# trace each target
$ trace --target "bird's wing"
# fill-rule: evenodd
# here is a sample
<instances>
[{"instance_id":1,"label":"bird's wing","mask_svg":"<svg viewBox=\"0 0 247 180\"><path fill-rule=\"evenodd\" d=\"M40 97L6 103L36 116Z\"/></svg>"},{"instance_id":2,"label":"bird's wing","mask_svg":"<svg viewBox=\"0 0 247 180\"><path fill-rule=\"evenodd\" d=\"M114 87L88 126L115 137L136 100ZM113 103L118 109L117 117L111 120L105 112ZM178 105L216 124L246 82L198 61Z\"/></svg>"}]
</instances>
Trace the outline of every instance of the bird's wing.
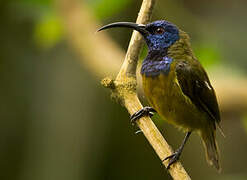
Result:
<instances>
[{"instance_id":1,"label":"bird's wing","mask_svg":"<svg viewBox=\"0 0 247 180\"><path fill-rule=\"evenodd\" d=\"M179 62L176 66L176 73L178 82L184 94L185 95L190 98L191 101L199 108L204 111L218 124L220 121L220 116L219 109L214 89L213 88L205 71L199 61L196 60L191 63L190 64L185 61L183 61Z\"/></svg>"}]
</instances>

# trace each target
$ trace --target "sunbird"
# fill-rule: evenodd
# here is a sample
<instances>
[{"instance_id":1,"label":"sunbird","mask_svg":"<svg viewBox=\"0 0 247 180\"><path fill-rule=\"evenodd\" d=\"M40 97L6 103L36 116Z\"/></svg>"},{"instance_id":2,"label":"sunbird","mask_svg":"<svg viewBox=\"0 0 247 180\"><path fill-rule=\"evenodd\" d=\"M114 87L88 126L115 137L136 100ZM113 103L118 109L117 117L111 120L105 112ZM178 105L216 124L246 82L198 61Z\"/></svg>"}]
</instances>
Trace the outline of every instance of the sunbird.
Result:
<instances>
[{"instance_id":1,"label":"sunbird","mask_svg":"<svg viewBox=\"0 0 247 180\"><path fill-rule=\"evenodd\" d=\"M165 120L187 133L181 145L174 153L164 159L169 161L167 169L178 160L187 141L192 132L197 132L201 138L205 149L206 158L208 163L213 166L219 171L221 170L219 159L219 155L218 146L216 140L216 126L221 130L220 125L221 118L215 92L210 82L207 74L203 67L194 54L191 47L189 35L180 29L175 25L165 20L157 20L146 25L129 22L118 22L109 24L102 27L97 31L115 27L122 27L131 28L139 32L143 37L148 47L148 53L142 64L141 71L143 87L145 96L151 106L145 107L132 115L130 120L135 121L143 116L152 115L155 111Z\"/></svg>"}]
</instances>

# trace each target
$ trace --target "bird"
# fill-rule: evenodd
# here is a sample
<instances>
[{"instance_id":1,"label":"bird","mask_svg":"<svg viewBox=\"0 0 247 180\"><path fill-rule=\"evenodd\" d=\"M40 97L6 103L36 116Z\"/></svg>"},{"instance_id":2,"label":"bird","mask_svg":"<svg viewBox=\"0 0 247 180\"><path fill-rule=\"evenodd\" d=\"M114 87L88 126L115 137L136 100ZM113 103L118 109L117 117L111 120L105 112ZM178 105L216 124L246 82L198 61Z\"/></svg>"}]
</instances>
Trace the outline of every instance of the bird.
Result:
<instances>
[{"instance_id":1,"label":"bird","mask_svg":"<svg viewBox=\"0 0 247 180\"><path fill-rule=\"evenodd\" d=\"M186 133L185 137L177 150L169 156L162 161L169 160L167 170L179 159L183 149L192 132L196 132L201 138L203 143L208 164L215 167L220 173L221 167L219 160L219 152L216 140L216 130L218 128L222 132L220 124L221 120L219 106L217 100L215 91L210 82L208 75L199 61L195 56L191 47L190 38L188 34L169 21L163 20L157 20L145 25L129 22L115 22L102 27L97 31L100 31L111 28L120 27L130 28L139 32L143 37L148 48L147 57L143 60L141 69L142 83L145 96L150 106L145 107L131 115L131 121L134 122L143 116L152 116L155 111L167 122L182 130Z\"/></svg>"}]
</instances>

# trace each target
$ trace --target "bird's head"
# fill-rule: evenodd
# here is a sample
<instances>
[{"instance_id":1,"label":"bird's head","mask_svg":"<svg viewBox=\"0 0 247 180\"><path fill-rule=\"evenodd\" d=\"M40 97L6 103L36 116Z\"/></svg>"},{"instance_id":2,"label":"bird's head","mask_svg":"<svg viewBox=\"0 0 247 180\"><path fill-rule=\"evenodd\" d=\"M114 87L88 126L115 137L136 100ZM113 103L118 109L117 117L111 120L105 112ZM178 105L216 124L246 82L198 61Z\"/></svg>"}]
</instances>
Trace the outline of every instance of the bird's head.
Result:
<instances>
[{"instance_id":1,"label":"bird's head","mask_svg":"<svg viewBox=\"0 0 247 180\"><path fill-rule=\"evenodd\" d=\"M167 49L174 43L179 39L179 29L173 24L164 20L158 20L160 21L155 21L146 25L133 23L129 22L118 22L109 24L104 26L97 31L99 31L110 28L117 27L124 27L131 28L141 33L141 34L144 38L147 44L150 51L155 50L163 50Z\"/></svg>"}]
</instances>

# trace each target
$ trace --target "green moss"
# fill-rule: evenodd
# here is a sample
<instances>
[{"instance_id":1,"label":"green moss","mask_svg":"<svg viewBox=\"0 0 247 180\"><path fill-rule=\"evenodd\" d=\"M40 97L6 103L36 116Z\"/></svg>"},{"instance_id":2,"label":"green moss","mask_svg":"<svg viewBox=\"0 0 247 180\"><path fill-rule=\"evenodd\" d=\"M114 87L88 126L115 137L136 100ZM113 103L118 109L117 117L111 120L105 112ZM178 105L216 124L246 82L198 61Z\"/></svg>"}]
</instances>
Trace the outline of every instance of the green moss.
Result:
<instances>
[{"instance_id":1,"label":"green moss","mask_svg":"<svg viewBox=\"0 0 247 180\"><path fill-rule=\"evenodd\" d=\"M125 97L136 92L136 88L137 84L136 78L132 77L125 77L120 80L113 80L112 78L106 77L101 82L102 85L107 88L110 88L112 92L111 94L111 98L117 101L119 104L124 105L124 101Z\"/></svg>"},{"instance_id":2,"label":"green moss","mask_svg":"<svg viewBox=\"0 0 247 180\"><path fill-rule=\"evenodd\" d=\"M114 80L113 79L109 77L105 77L105 78L101 80L101 83L104 87L112 89L116 89L115 88Z\"/></svg>"}]
</instances>

